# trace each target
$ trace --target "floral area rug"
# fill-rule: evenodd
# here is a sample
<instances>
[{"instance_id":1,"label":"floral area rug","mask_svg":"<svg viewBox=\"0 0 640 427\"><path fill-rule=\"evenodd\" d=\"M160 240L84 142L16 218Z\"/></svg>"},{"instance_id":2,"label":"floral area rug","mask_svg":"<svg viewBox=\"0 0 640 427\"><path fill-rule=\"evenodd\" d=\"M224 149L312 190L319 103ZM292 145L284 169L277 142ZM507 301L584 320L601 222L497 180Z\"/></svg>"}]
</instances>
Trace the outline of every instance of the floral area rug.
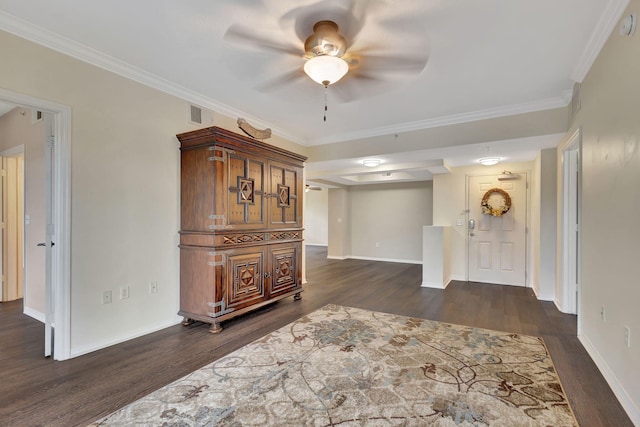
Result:
<instances>
[{"instance_id":1,"label":"floral area rug","mask_svg":"<svg viewBox=\"0 0 640 427\"><path fill-rule=\"evenodd\" d=\"M542 338L475 328L333 305L328 305L282 328L95 422L94 426L385 426L577 426Z\"/></svg>"}]
</instances>

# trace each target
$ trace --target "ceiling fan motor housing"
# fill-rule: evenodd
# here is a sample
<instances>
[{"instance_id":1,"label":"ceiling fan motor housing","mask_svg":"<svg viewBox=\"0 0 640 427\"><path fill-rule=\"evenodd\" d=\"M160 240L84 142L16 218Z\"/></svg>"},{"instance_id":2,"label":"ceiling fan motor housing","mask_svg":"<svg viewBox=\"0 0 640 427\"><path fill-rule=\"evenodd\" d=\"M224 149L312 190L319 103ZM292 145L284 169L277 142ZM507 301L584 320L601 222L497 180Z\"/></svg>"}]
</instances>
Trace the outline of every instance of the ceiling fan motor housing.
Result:
<instances>
[{"instance_id":1,"label":"ceiling fan motor housing","mask_svg":"<svg viewBox=\"0 0 640 427\"><path fill-rule=\"evenodd\" d=\"M316 23L313 28L313 34L306 39L304 44L306 54L312 57L317 56L322 56L326 55L331 56L341 57L346 51L347 44L345 38L338 33L338 25L332 21L324 20Z\"/></svg>"}]
</instances>

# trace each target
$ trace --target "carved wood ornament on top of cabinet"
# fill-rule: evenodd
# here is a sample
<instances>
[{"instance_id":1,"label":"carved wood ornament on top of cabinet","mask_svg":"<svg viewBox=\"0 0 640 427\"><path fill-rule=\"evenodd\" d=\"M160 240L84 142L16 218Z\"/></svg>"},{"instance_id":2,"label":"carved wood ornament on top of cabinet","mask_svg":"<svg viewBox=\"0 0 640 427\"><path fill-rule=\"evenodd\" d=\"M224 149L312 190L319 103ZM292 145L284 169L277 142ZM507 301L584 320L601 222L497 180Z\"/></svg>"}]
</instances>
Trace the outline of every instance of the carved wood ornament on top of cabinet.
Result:
<instances>
[{"instance_id":1,"label":"carved wood ornament on top of cabinet","mask_svg":"<svg viewBox=\"0 0 640 427\"><path fill-rule=\"evenodd\" d=\"M181 145L180 309L179 315L184 316L184 326L196 321L211 323L211 333L221 332L220 322L248 312L262 306L290 296L300 300L301 281L303 169L305 157L218 127L212 127L176 135Z\"/></svg>"}]
</instances>

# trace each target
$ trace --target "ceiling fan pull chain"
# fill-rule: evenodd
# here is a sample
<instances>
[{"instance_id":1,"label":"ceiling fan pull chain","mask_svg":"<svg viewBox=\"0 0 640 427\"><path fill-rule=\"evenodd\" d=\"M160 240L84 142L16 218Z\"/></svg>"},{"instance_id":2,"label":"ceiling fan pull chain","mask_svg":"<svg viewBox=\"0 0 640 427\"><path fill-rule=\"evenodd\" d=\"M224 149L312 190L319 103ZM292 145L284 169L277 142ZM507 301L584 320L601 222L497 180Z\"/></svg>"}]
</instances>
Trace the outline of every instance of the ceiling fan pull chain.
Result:
<instances>
[{"instance_id":1,"label":"ceiling fan pull chain","mask_svg":"<svg viewBox=\"0 0 640 427\"><path fill-rule=\"evenodd\" d=\"M326 117L328 108L327 105L327 95L329 83L329 81L323 81L324 89L324 116L323 121L326 122Z\"/></svg>"}]
</instances>

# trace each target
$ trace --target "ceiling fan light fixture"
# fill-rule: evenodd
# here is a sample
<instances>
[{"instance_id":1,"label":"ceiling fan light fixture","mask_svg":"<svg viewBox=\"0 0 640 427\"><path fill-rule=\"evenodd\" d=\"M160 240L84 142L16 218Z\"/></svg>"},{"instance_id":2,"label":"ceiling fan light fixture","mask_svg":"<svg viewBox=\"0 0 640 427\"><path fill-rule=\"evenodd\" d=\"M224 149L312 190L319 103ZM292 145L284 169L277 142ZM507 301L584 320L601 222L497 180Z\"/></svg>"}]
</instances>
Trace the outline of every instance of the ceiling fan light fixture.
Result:
<instances>
[{"instance_id":1,"label":"ceiling fan light fixture","mask_svg":"<svg viewBox=\"0 0 640 427\"><path fill-rule=\"evenodd\" d=\"M325 55L310 58L304 65L304 71L314 81L325 86L336 83L338 81L348 72L348 64L342 59L338 57Z\"/></svg>"},{"instance_id":2,"label":"ceiling fan light fixture","mask_svg":"<svg viewBox=\"0 0 640 427\"><path fill-rule=\"evenodd\" d=\"M479 160L479 163L485 166L491 166L499 163L501 159L497 157L486 157L488 158L483 158Z\"/></svg>"},{"instance_id":3,"label":"ceiling fan light fixture","mask_svg":"<svg viewBox=\"0 0 640 427\"><path fill-rule=\"evenodd\" d=\"M313 34L306 39L304 45L306 53L310 56L316 56L327 55L340 57L345 53L347 44L345 38L339 34L339 27L335 22L327 20L323 20L316 23L313 28Z\"/></svg>"}]
</instances>

